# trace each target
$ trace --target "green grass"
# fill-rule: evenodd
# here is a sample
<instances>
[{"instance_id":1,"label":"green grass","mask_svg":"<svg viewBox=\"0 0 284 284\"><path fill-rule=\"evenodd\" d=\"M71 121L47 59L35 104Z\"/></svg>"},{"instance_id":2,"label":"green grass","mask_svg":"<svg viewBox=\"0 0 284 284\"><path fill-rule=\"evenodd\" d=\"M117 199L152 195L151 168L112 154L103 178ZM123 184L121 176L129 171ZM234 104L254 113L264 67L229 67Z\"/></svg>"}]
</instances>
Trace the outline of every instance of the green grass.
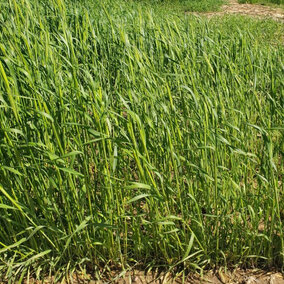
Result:
<instances>
[{"instance_id":1,"label":"green grass","mask_svg":"<svg viewBox=\"0 0 284 284\"><path fill-rule=\"evenodd\" d=\"M169 10L179 12L179 13L184 12L207 12L218 11L222 5L226 3L226 1L224 0L136 0L135 3L140 3L143 5L149 5L152 7L156 7L160 9L161 13L168 13Z\"/></svg>"},{"instance_id":2,"label":"green grass","mask_svg":"<svg viewBox=\"0 0 284 284\"><path fill-rule=\"evenodd\" d=\"M272 21L261 22L241 17L208 20L191 16L178 16L171 14L162 17L154 10L131 3L115 1L64 1L11 0L0 5L0 278L11 282L31 276L42 278L47 274L55 275L58 279L67 278L74 269L86 269L96 278L109 269L128 269L136 265L148 269L156 267L173 271L190 271L221 266L266 267L284 268L283 222L284 213L283 176L284 50L281 40L283 25Z\"/></svg>"},{"instance_id":3,"label":"green grass","mask_svg":"<svg viewBox=\"0 0 284 284\"><path fill-rule=\"evenodd\" d=\"M239 3L246 3L255 4L268 5L281 6L279 7L284 8L284 0L239 0Z\"/></svg>"},{"instance_id":4,"label":"green grass","mask_svg":"<svg viewBox=\"0 0 284 284\"><path fill-rule=\"evenodd\" d=\"M207 12L216 11L227 1L221 0L211 0L203 1L197 0L181 0L180 2L180 6L184 9L182 10L193 12L193 11L200 12Z\"/></svg>"}]
</instances>

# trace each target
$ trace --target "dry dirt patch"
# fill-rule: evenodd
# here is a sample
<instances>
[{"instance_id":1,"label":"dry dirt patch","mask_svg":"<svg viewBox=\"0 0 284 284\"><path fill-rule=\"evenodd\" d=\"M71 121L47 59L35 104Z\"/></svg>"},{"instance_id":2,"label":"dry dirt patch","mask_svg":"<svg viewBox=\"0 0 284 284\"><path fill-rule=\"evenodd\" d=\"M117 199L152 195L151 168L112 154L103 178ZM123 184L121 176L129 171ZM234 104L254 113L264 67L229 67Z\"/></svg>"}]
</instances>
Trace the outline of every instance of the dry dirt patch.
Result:
<instances>
[{"instance_id":1,"label":"dry dirt patch","mask_svg":"<svg viewBox=\"0 0 284 284\"><path fill-rule=\"evenodd\" d=\"M215 272L209 271L202 277L195 275L189 275L184 279L181 277L174 277L169 274L161 275L157 278L150 275L145 276L142 272L135 274L126 276L122 279L118 280L112 283L125 284L138 284L151 283L164 284L168 283L175 284L175 283L180 284L184 283L187 284L239 284L284 284L284 279L282 273L271 272L267 272L256 270L257 271L249 270L237 270L233 272L227 272L221 271ZM90 283L92 284L98 283L94 281Z\"/></svg>"},{"instance_id":2,"label":"dry dirt patch","mask_svg":"<svg viewBox=\"0 0 284 284\"><path fill-rule=\"evenodd\" d=\"M272 19L284 22L284 10L280 8L277 8L266 6L254 4L242 4L238 3L238 0L229 0L229 3L221 8L221 11L217 12L199 13L200 16L200 14L205 15L210 17L213 16L232 15L237 14L244 15L261 18L272 18Z\"/></svg>"},{"instance_id":3,"label":"dry dirt patch","mask_svg":"<svg viewBox=\"0 0 284 284\"><path fill-rule=\"evenodd\" d=\"M49 284L65 284L69 283L76 284L103 284L107 283L128 284L183 284L181 283L188 284L284 284L284 275L279 272L270 272L259 270L243 270L237 269L232 272L221 270L213 272L214 271L209 271L202 277L196 274L189 274L183 277L180 275L173 275L169 273L145 273L139 270L135 270L118 276L117 277L115 271L113 276L108 277L101 281L92 280L92 276L90 274L84 275L77 274L72 277L72 280L59 282L54 282L52 278L48 278L43 281L36 281L32 280L23 282L26 284L38 284L42 283Z\"/></svg>"},{"instance_id":4,"label":"dry dirt patch","mask_svg":"<svg viewBox=\"0 0 284 284\"><path fill-rule=\"evenodd\" d=\"M141 284L148 283L155 284L153 283L162 284L176 284L174 283L181 284L183 283L188 284L246 284L284 284L284 279L282 273L247 270L248 271L237 270L233 272L226 272L219 271L214 273L211 271L207 273L202 277L193 275L188 275L184 280L180 277L175 278L169 274L161 275L157 278L150 275L146 276L141 273L130 277L126 277L113 283L124 284ZM92 284L98 283L94 281L90 283Z\"/></svg>"}]
</instances>

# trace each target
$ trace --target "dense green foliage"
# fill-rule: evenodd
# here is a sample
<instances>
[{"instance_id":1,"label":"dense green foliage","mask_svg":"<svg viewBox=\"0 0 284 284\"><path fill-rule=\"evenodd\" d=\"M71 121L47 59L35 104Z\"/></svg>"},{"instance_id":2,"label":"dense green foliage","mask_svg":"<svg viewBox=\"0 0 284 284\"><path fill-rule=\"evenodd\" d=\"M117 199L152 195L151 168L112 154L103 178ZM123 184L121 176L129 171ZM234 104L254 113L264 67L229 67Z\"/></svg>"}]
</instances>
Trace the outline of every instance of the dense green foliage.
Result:
<instances>
[{"instance_id":1,"label":"dense green foliage","mask_svg":"<svg viewBox=\"0 0 284 284\"><path fill-rule=\"evenodd\" d=\"M173 15L162 18L154 12L132 3L71 1L8 0L0 3L0 259L0 275L4 278L23 277L35 271L39 277L44 272L63 274L84 266L98 274L98 267L114 265L123 269L135 264L140 264L147 268L155 266L173 269L200 268L224 265L270 266L283 267L283 168L283 114L284 98L283 46L265 41L278 34L279 24L237 18L209 21L191 17L179 18Z\"/></svg>"}]
</instances>

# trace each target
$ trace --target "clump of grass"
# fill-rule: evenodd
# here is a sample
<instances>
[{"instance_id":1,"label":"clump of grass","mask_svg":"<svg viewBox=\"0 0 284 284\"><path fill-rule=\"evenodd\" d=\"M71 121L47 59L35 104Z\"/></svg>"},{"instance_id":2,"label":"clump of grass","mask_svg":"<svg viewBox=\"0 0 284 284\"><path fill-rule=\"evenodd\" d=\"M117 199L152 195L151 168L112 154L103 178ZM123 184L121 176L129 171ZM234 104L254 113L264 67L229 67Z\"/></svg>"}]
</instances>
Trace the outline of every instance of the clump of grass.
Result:
<instances>
[{"instance_id":1,"label":"clump of grass","mask_svg":"<svg viewBox=\"0 0 284 284\"><path fill-rule=\"evenodd\" d=\"M258 42L253 33L239 29L241 21L228 31L221 24L190 17L182 18L171 16L162 19L149 10L130 8L127 3L93 1L89 2L59 1L11 0L1 4L0 17L0 273L4 279L43 277L44 273L55 274L55 278L67 277L76 268L87 269L100 278L101 268L114 266L124 269L137 264L146 268L159 267L172 270L192 269L197 270L221 265L266 266L283 267L283 129L283 46L274 47L262 41Z\"/></svg>"}]
</instances>

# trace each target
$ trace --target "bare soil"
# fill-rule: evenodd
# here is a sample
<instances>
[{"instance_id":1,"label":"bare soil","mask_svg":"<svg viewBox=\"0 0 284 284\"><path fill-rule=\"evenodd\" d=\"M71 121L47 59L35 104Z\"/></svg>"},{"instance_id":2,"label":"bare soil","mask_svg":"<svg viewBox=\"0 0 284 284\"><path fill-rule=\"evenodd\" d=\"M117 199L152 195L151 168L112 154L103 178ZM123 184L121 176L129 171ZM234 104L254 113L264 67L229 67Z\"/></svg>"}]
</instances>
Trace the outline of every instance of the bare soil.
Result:
<instances>
[{"instance_id":1,"label":"bare soil","mask_svg":"<svg viewBox=\"0 0 284 284\"><path fill-rule=\"evenodd\" d=\"M153 283L164 284L169 283L173 284L175 283L179 284L183 283L198 284L196 283L205 284L284 284L283 274L274 272L266 272L258 270L251 270L247 271L241 270L237 270L233 272L225 272L221 270L217 272L210 271L206 273L203 277L197 275L191 274L187 275L184 279L180 276L173 277L173 276L169 274L159 275L159 277L155 277L149 274L145 276L142 272L130 275L125 275L125 277L112 283L125 284L136 284ZM94 284L98 282L90 282L90 284Z\"/></svg>"},{"instance_id":2,"label":"bare soil","mask_svg":"<svg viewBox=\"0 0 284 284\"><path fill-rule=\"evenodd\" d=\"M122 279L116 281L115 283L122 284L135 284L154 283L163 284L170 283L172 284L177 283L204 284L284 284L283 274L274 272L254 271L252 270L248 271L238 270L233 272L229 272L219 271L215 273L211 271L206 273L203 277L195 275L189 275L184 279L180 277L173 278L170 274L166 274L157 278L152 275L146 276L142 274L138 275L126 276ZM94 284L97 282L90 282L90 284Z\"/></svg>"},{"instance_id":3,"label":"bare soil","mask_svg":"<svg viewBox=\"0 0 284 284\"><path fill-rule=\"evenodd\" d=\"M220 269L219 271L208 271L202 276L195 274L189 274L183 277L180 275L173 275L169 273L148 273L146 274L142 271L136 270L122 274L118 274L116 277L116 273L103 281L92 280L92 276L89 274L82 275L78 274L74 275L72 280L59 282L61 284L65 284L69 283L76 284L102 284L106 283L129 284L177 284L229 284L284 284L284 275L279 272L269 272L255 269L245 270L237 269L231 272ZM42 283L49 284L60 284L58 282L54 282L52 278L48 278L43 281L38 281L32 280L23 282L26 284L38 284Z\"/></svg>"},{"instance_id":4,"label":"bare soil","mask_svg":"<svg viewBox=\"0 0 284 284\"><path fill-rule=\"evenodd\" d=\"M205 15L209 17L215 16L232 15L245 15L253 17L262 18L271 18L279 21L284 22L284 11L282 8L278 8L267 6L255 4L242 4L238 3L238 0L229 0L229 3L225 5L220 9L222 10L217 12L197 13L200 15Z\"/></svg>"}]
</instances>

